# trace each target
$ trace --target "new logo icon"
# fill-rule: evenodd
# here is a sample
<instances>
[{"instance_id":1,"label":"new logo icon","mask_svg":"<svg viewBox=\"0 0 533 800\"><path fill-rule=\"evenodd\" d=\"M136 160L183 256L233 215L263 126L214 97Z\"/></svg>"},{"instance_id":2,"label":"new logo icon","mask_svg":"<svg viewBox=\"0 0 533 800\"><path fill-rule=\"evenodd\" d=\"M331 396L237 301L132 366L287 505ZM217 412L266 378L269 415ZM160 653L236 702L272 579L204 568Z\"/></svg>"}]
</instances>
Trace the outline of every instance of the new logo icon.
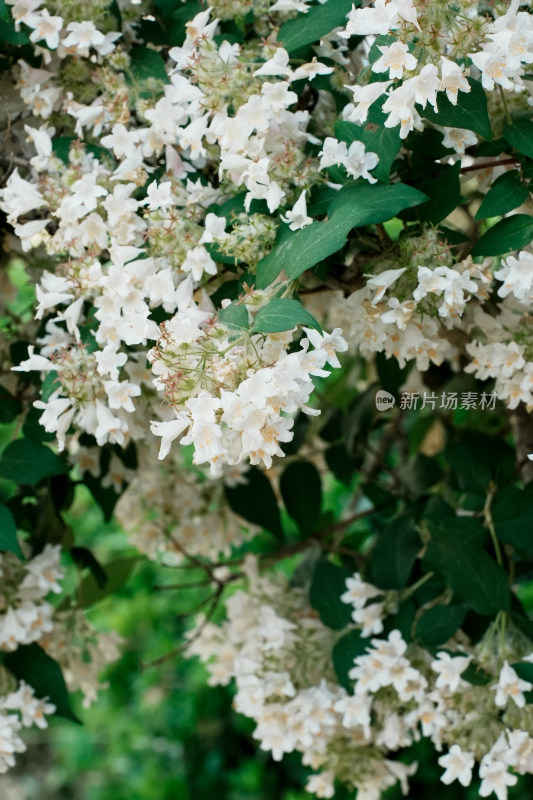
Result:
<instances>
[{"instance_id":1,"label":"new logo icon","mask_svg":"<svg viewBox=\"0 0 533 800\"><path fill-rule=\"evenodd\" d=\"M394 396L388 392L384 390L377 390L375 397L375 403L377 410L381 411L385 411L393 407L396 401Z\"/></svg>"}]
</instances>

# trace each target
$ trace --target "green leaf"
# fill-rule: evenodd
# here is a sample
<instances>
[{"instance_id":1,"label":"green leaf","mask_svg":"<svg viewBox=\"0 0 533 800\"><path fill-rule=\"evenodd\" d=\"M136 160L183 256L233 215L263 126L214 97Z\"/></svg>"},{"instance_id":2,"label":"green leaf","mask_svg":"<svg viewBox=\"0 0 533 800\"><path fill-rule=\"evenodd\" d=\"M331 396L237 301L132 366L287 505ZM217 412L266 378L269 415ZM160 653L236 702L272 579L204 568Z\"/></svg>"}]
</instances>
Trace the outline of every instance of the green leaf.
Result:
<instances>
[{"instance_id":1,"label":"green leaf","mask_svg":"<svg viewBox=\"0 0 533 800\"><path fill-rule=\"evenodd\" d=\"M361 466L361 461L351 457L343 443L339 443L330 446L326 449L324 454L327 465L330 470L337 479L347 485L351 485L355 470Z\"/></svg>"},{"instance_id":2,"label":"green leaf","mask_svg":"<svg viewBox=\"0 0 533 800\"><path fill-rule=\"evenodd\" d=\"M135 46L129 51L130 61L129 70L136 83L142 83L152 79L168 83L169 79L165 67L165 63L161 54L150 48L141 46Z\"/></svg>"},{"instance_id":3,"label":"green leaf","mask_svg":"<svg viewBox=\"0 0 533 800\"><path fill-rule=\"evenodd\" d=\"M271 483L265 474L253 466L245 475L246 483L231 487L226 486L225 491L228 502L233 511L248 521L270 532L277 538L283 539L283 532L278 504Z\"/></svg>"},{"instance_id":4,"label":"green leaf","mask_svg":"<svg viewBox=\"0 0 533 800\"><path fill-rule=\"evenodd\" d=\"M0 42L4 42L13 45L22 45L29 44L30 40L28 34L23 31L15 31L14 25L12 21L7 21L4 19L0 19Z\"/></svg>"},{"instance_id":5,"label":"green leaf","mask_svg":"<svg viewBox=\"0 0 533 800\"><path fill-rule=\"evenodd\" d=\"M0 551L5 551L12 552L21 559L24 557L17 539L17 529L15 521L9 509L4 505L0 503Z\"/></svg>"},{"instance_id":6,"label":"green leaf","mask_svg":"<svg viewBox=\"0 0 533 800\"><path fill-rule=\"evenodd\" d=\"M391 167L400 149L401 141L398 127L388 128L384 127L385 115L380 111L374 112L370 111L367 123L359 125L346 121L340 121L335 124L335 134L338 139L345 142L349 145L355 141L361 141L365 146L366 152L375 152L379 158L379 162L372 172L379 180L385 183L389 183Z\"/></svg>"},{"instance_id":7,"label":"green leaf","mask_svg":"<svg viewBox=\"0 0 533 800\"><path fill-rule=\"evenodd\" d=\"M530 158L533 158L533 121L525 119L520 119L515 121L512 125L505 125L503 132L503 138L516 150L520 153Z\"/></svg>"},{"instance_id":8,"label":"green leaf","mask_svg":"<svg viewBox=\"0 0 533 800\"><path fill-rule=\"evenodd\" d=\"M353 0L336 0L334 1L312 7L305 15L300 15L296 18L288 21L283 24L278 34L277 39L289 53L307 45L317 42L335 28L346 25L347 16L351 9Z\"/></svg>"},{"instance_id":9,"label":"green leaf","mask_svg":"<svg viewBox=\"0 0 533 800\"><path fill-rule=\"evenodd\" d=\"M475 216L475 219L483 219L488 217L499 216L505 214L519 206L527 200L529 193L527 186L523 184L518 170L511 170L498 177L494 182L484 198Z\"/></svg>"},{"instance_id":10,"label":"green leaf","mask_svg":"<svg viewBox=\"0 0 533 800\"><path fill-rule=\"evenodd\" d=\"M25 437L40 442L50 442L55 440L55 433L46 431L39 421L42 414L42 410L32 407L31 407L25 415L22 431Z\"/></svg>"},{"instance_id":11,"label":"green leaf","mask_svg":"<svg viewBox=\"0 0 533 800\"><path fill-rule=\"evenodd\" d=\"M437 103L438 111L428 104L425 109L419 109L421 116L436 124L447 127L452 127L471 130L489 141L492 137L492 133L488 111L486 94L480 82L471 78L467 78L472 90L468 93L459 91L457 105L453 105L448 99L445 92L438 92L437 97Z\"/></svg>"},{"instance_id":12,"label":"green leaf","mask_svg":"<svg viewBox=\"0 0 533 800\"><path fill-rule=\"evenodd\" d=\"M332 659L336 675L340 684L350 692L353 686L353 682L348 676L349 671L354 667L354 662L355 658L365 653L369 643L368 639L363 638L359 630L352 630L340 638L336 643L332 652Z\"/></svg>"},{"instance_id":13,"label":"green leaf","mask_svg":"<svg viewBox=\"0 0 533 800\"><path fill-rule=\"evenodd\" d=\"M68 472L68 466L64 460L54 453L51 449L40 443L30 439L23 438L11 442L3 452L0 461L0 477L23 484L32 484L37 483L44 478Z\"/></svg>"},{"instance_id":14,"label":"green leaf","mask_svg":"<svg viewBox=\"0 0 533 800\"><path fill-rule=\"evenodd\" d=\"M401 589L407 585L414 564L422 544L412 516L406 514L391 521L378 535L370 556L370 581L382 589Z\"/></svg>"},{"instance_id":15,"label":"green leaf","mask_svg":"<svg viewBox=\"0 0 533 800\"><path fill-rule=\"evenodd\" d=\"M57 662L53 659L37 644L33 643L29 645L19 646L17 650L6 654L2 664L19 680L23 680L33 688L37 697L41 699L47 697L56 707L56 714L70 720L81 724L79 719L75 716L71 708L67 688L60 668Z\"/></svg>"},{"instance_id":16,"label":"green leaf","mask_svg":"<svg viewBox=\"0 0 533 800\"><path fill-rule=\"evenodd\" d=\"M81 607L86 608L99 602L107 596L116 592L126 584L138 563L141 557L137 556L136 557L116 559L103 567L105 575L105 582L102 581L101 573L93 571L84 578L79 587L78 592L78 602Z\"/></svg>"},{"instance_id":17,"label":"green leaf","mask_svg":"<svg viewBox=\"0 0 533 800\"><path fill-rule=\"evenodd\" d=\"M247 306L242 303L241 304L231 303L225 308L219 310L218 315L219 321L231 329L244 330L248 330L249 326Z\"/></svg>"},{"instance_id":18,"label":"green leaf","mask_svg":"<svg viewBox=\"0 0 533 800\"><path fill-rule=\"evenodd\" d=\"M501 541L511 544L517 547L529 550L533 550L533 486L529 485L523 489L513 486L508 486L497 492L492 505L491 512L496 534Z\"/></svg>"},{"instance_id":19,"label":"green leaf","mask_svg":"<svg viewBox=\"0 0 533 800\"><path fill-rule=\"evenodd\" d=\"M418 211L420 219L435 225L449 215L462 201L459 176L460 176L461 162L459 161L452 165L445 167L436 178L421 182L420 187L429 197L429 201L423 205Z\"/></svg>"},{"instance_id":20,"label":"green leaf","mask_svg":"<svg viewBox=\"0 0 533 800\"><path fill-rule=\"evenodd\" d=\"M414 498L418 498L426 492L440 480L442 476L442 471L436 459L432 458L418 452L407 464L403 476L403 480L405 484Z\"/></svg>"},{"instance_id":21,"label":"green leaf","mask_svg":"<svg viewBox=\"0 0 533 800\"><path fill-rule=\"evenodd\" d=\"M515 670L518 675L520 679L528 681L533 684L533 663L525 662L521 661L521 662L512 663L510 666Z\"/></svg>"},{"instance_id":22,"label":"green leaf","mask_svg":"<svg viewBox=\"0 0 533 800\"><path fill-rule=\"evenodd\" d=\"M349 232L354 228L386 221L394 217L402 210L419 204L427 200L427 196L412 187L403 184L385 185L371 185L363 181L346 186L340 190L330 204L328 210L329 220L321 222L316 221L305 228L282 237L271 252L257 266L257 288L267 288L283 269L289 278L295 278L344 246Z\"/></svg>"},{"instance_id":23,"label":"green leaf","mask_svg":"<svg viewBox=\"0 0 533 800\"><path fill-rule=\"evenodd\" d=\"M297 523L302 533L307 535L314 531L320 516L322 501L322 490L320 476L317 469L310 461L295 461L287 467L281 475L280 484L280 490L286 507L289 514Z\"/></svg>"},{"instance_id":24,"label":"green leaf","mask_svg":"<svg viewBox=\"0 0 533 800\"><path fill-rule=\"evenodd\" d=\"M429 609L421 616L416 625L415 634L417 639L426 647L434 647L445 644L456 632L462 624L466 615L466 610L463 606L457 605L438 605Z\"/></svg>"},{"instance_id":25,"label":"green leaf","mask_svg":"<svg viewBox=\"0 0 533 800\"><path fill-rule=\"evenodd\" d=\"M505 572L480 546L480 539L486 534L480 521L470 518L456 518L452 523L428 524L431 534L431 538L426 555L427 561L444 576L452 590L467 603L470 608L482 615L492 615L509 608L511 599L508 578Z\"/></svg>"},{"instance_id":26,"label":"green leaf","mask_svg":"<svg viewBox=\"0 0 533 800\"><path fill-rule=\"evenodd\" d=\"M106 572L94 555L91 550L85 547L75 546L70 548L70 554L73 560L78 566L79 569L87 568L93 576L99 588L103 588L108 582L108 576Z\"/></svg>"},{"instance_id":27,"label":"green leaf","mask_svg":"<svg viewBox=\"0 0 533 800\"><path fill-rule=\"evenodd\" d=\"M526 214L516 214L502 220L489 229L478 241L474 246L471 252L471 256L490 256L503 254L526 247L533 238L533 217Z\"/></svg>"},{"instance_id":28,"label":"green leaf","mask_svg":"<svg viewBox=\"0 0 533 800\"><path fill-rule=\"evenodd\" d=\"M300 324L316 329L321 330L319 323L314 318L302 305L298 300L287 298L282 298L274 297L256 313L251 331L254 332L269 333L286 331L291 329Z\"/></svg>"},{"instance_id":29,"label":"green leaf","mask_svg":"<svg viewBox=\"0 0 533 800\"><path fill-rule=\"evenodd\" d=\"M485 492L490 481L502 485L508 482L513 476L515 456L513 449L506 442L486 435L471 431L464 431L458 441L449 442L444 450L447 461L454 470L459 488L463 491L470 492Z\"/></svg>"},{"instance_id":30,"label":"green leaf","mask_svg":"<svg viewBox=\"0 0 533 800\"><path fill-rule=\"evenodd\" d=\"M112 486L103 487L100 479L94 478L90 473L86 471L83 477L83 483L90 491L95 501L99 505L105 520L108 521L112 518L115 505L118 501L119 497Z\"/></svg>"},{"instance_id":31,"label":"green leaf","mask_svg":"<svg viewBox=\"0 0 533 800\"><path fill-rule=\"evenodd\" d=\"M319 614L321 620L326 626L336 630L341 629L351 622L352 605L341 602L340 597L346 590L346 579L354 574L346 568L335 565L325 559L321 559L317 564L311 584L309 597L311 605Z\"/></svg>"},{"instance_id":32,"label":"green leaf","mask_svg":"<svg viewBox=\"0 0 533 800\"><path fill-rule=\"evenodd\" d=\"M387 358L384 353L377 353L375 359L375 363L379 379L380 387L397 398L400 386L404 383L411 368L411 364L408 364L402 369L394 356Z\"/></svg>"}]
</instances>

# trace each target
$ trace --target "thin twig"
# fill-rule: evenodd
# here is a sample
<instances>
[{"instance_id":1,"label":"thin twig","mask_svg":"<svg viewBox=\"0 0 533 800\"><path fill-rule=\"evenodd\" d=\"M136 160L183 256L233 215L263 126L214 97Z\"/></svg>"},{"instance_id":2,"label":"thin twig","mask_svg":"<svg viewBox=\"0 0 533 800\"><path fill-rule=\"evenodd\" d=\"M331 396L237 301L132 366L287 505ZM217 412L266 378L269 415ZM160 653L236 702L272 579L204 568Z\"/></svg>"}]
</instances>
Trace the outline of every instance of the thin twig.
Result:
<instances>
[{"instance_id":1,"label":"thin twig","mask_svg":"<svg viewBox=\"0 0 533 800\"><path fill-rule=\"evenodd\" d=\"M498 159L480 164L476 164L460 168L460 172L463 173L481 170L487 168L491 168L495 167L521 163L516 160L516 159L511 157L506 159Z\"/></svg>"}]
</instances>

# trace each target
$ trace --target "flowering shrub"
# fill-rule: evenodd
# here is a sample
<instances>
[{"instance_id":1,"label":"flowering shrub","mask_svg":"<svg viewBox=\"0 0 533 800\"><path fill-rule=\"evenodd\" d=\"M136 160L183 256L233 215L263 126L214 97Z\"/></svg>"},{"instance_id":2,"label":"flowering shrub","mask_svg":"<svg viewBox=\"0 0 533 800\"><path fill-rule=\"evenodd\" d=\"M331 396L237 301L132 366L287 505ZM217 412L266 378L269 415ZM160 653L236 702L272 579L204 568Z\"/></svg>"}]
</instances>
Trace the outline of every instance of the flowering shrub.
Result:
<instances>
[{"instance_id":1,"label":"flowering shrub","mask_svg":"<svg viewBox=\"0 0 533 800\"><path fill-rule=\"evenodd\" d=\"M533 773L532 469L533 349L530 328L533 293L533 218L529 186L533 176L533 15L527 2L377 0L354 5L344 0L213 0L211 5L163 0L102 3L0 0L4 105L0 208L5 215L2 287L2 452L0 460L0 772L25 748L19 731L55 712L73 718L67 694L81 689L86 707L97 697L99 671L119 654L119 637L94 630L83 611L126 583L136 558L102 565L67 522L78 484L86 484L108 519L114 514L142 555L169 569L202 569L207 597L178 653L205 660L210 685L236 683L235 710L255 720L255 737L276 761L297 750L309 772L307 791L330 798L341 784L372 800L397 783L405 794L417 769L416 744L427 739L436 753L443 783L475 784L481 796L507 797L507 789Z\"/></svg>"}]
</instances>

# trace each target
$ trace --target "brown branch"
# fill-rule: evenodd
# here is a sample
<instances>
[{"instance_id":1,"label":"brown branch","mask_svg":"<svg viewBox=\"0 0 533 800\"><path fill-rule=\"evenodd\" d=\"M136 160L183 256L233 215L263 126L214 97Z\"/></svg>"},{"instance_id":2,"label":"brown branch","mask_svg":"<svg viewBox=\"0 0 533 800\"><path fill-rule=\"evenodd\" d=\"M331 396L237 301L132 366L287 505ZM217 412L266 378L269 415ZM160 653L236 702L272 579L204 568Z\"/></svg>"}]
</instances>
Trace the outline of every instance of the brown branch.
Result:
<instances>
[{"instance_id":1,"label":"brown branch","mask_svg":"<svg viewBox=\"0 0 533 800\"><path fill-rule=\"evenodd\" d=\"M516 159L511 157L506 159L498 159L480 164L476 164L460 168L460 172L463 173L481 170L486 168L490 168L521 163Z\"/></svg>"}]
</instances>

